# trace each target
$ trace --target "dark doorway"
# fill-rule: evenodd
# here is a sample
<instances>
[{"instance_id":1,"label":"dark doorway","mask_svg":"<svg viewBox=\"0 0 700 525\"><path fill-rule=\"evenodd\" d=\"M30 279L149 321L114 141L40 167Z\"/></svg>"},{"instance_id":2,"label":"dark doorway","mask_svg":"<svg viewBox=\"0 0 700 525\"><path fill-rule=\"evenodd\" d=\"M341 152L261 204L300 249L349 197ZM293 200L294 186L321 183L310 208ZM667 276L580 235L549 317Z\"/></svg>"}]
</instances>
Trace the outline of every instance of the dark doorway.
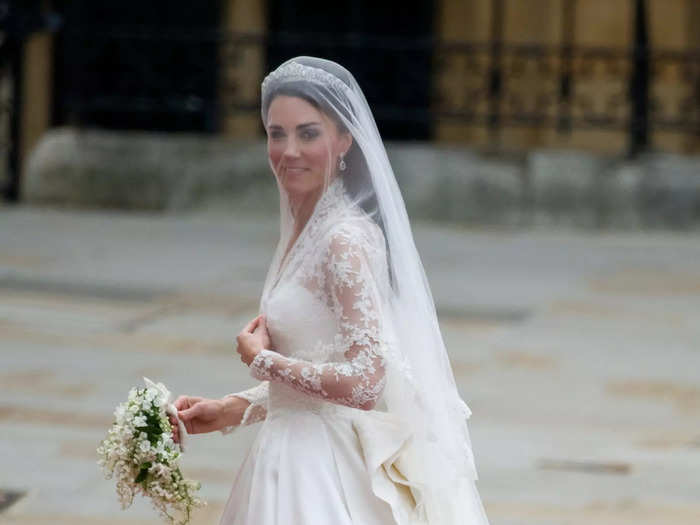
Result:
<instances>
[{"instance_id":1,"label":"dark doorway","mask_svg":"<svg viewBox=\"0 0 700 525\"><path fill-rule=\"evenodd\" d=\"M92 0L63 0L54 3L64 21L63 30L58 36L55 47L55 86L54 125L71 124L117 129L131 129L169 131L217 131L216 101L218 42L216 32L219 24L220 8L218 1L194 2L187 0L123 0L119 2L96 2Z\"/></svg>"},{"instance_id":2,"label":"dark doorway","mask_svg":"<svg viewBox=\"0 0 700 525\"><path fill-rule=\"evenodd\" d=\"M362 88L373 112L382 136L387 139L424 140L431 138L432 133L429 112L432 77L432 46L434 7L434 1L425 1L408 4L404 2L379 2L375 0L340 0L332 3L316 0L269 0L269 42L267 51L268 71L290 58L300 55L318 56L339 62L350 70Z\"/></svg>"}]
</instances>

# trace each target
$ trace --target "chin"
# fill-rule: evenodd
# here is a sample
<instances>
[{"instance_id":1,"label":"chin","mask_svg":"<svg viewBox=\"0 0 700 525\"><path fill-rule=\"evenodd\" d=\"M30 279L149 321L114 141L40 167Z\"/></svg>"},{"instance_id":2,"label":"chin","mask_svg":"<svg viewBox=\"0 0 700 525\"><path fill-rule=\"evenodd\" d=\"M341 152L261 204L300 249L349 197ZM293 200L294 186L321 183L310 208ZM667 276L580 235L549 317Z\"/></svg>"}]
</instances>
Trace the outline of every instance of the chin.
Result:
<instances>
[{"instance_id":1,"label":"chin","mask_svg":"<svg viewBox=\"0 0 700 525\"><path fill-rule=\"evenodd\" d=\"M299 195L308 193L312 192L316 190L320 187L319 185L307 180L304 180L301 178L292 177L288 178L286 177L282 179L282 185L287 192L291 194Z\"/></svg>"}]
</instances>

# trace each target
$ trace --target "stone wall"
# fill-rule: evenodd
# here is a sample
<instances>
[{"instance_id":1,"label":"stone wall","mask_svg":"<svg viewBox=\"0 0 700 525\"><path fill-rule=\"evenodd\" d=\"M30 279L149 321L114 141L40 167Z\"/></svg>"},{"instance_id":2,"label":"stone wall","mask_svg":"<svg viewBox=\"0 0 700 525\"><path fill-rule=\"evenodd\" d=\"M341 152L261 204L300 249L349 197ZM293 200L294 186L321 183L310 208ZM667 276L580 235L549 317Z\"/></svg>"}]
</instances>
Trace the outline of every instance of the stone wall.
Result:
<instances>
[{"instance_id":1,"label":"stone wall","mask_svg":"<svg viewBox=\"0 0 700 525\"><path fill-rule=\"evenodd\" d=\"M425 143L388 143L387 149L411 218L508 227L557 226L589 228L655 228L700 229L700 158L665 154L649 154L633 160L568 150L536 150L517 158L488 157L473 151ZM277 213L277 190L267 162L265 143L195 135L112 132L63 128L46 133L31 155L23 181L23 200L27 203L77 207L135 209L174 212L204 208L257 213Z\"/></svg>"}]
</instances>

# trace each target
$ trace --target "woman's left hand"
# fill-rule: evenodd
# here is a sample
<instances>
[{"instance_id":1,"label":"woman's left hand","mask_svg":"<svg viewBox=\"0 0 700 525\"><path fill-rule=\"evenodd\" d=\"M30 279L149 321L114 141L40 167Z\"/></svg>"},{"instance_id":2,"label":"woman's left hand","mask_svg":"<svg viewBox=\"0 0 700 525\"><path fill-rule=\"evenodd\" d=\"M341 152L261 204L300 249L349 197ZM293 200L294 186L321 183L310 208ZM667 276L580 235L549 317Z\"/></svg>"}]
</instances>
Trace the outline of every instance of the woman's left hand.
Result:
<instances>
[{"instance_id":1,"label":"woman's left hand","mask_svg":"<svg viewBox=\"0 0 700 525\"><path fill-rule=\"evenodd\" d=\"M248 366L262 349L271 349L271 342L265 319L263 315L259 315L245 326L237 337L237 351L240 355L242 361Z\"/></svg>"}]
</instances>

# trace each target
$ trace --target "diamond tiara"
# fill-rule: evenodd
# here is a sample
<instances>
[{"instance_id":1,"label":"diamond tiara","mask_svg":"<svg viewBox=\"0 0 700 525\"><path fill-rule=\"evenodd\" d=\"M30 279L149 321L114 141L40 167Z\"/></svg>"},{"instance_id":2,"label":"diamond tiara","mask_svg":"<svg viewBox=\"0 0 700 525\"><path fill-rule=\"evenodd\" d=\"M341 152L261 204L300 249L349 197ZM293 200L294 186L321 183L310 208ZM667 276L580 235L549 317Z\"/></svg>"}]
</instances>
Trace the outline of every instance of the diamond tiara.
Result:
<instances>
[{"instance_id":1,"label":"diamond tiara","mask_svg":"<svg viewBox=\"0 0 700 525\"><path fill-rule=\"evenodd\" d=\"M327 86L329 85L339 91L350 91L349 86L332 74L322 69L311 66L307 66L296 62L290 62L290 63L280 67L268 74L262 82L261 89L264 97L271 84L278 82L291 81L299 80L312 82L317 84Z\"/></svg>"}]
</instances>

